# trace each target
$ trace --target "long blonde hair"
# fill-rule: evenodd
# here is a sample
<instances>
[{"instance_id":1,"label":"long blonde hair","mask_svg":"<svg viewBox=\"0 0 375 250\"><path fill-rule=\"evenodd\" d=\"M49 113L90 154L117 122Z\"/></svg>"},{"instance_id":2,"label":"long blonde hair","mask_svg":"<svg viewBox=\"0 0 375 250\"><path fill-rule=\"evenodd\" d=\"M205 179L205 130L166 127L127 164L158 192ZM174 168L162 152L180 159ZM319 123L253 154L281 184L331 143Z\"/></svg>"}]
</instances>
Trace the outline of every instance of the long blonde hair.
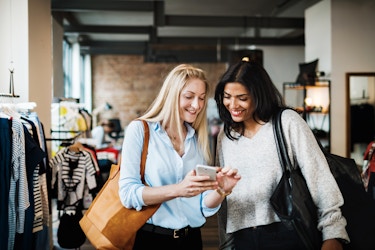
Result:
<instances>
[{"instance_id":1,"label":"long blonde hair","mask_svg":"<svg viewBox=\"0 0 375 250\"><path fill-rule=\"evenodd\" d=\"M205 74L203 70L187 64L180 64L170 71L170 72L165 79L159 93L144 115L139 118L153 122L160 122L163 129L169 128L173 131L177 131L182 142L183 140L183 132L180 123L181 119L179 109L179 103L181 91L186 85L189 80L194 79L200 79L205 83L206 93L204 106L198 115L196 120L191 125L196 131L199 146L207 163L212 164L211 154L209 144L207 118L207 94L209 90L209 86Z\"/></svg>"}]
</instances>

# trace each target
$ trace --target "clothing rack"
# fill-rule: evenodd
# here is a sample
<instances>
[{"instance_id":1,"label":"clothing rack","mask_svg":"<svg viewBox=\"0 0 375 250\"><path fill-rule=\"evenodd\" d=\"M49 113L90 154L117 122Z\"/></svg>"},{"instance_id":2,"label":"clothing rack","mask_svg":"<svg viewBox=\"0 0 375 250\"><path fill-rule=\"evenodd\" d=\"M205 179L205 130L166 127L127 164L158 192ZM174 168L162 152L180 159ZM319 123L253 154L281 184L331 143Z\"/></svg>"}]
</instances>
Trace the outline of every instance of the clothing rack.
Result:
<instances>
[{"instance_id":1,"label":"clothing rack","mask_svg":"<svg viewBox=\"0 0 375 250\"><path fill-rule=\"evenodd\" d=\"M35 102L31 102L13 103L6 103L0 102L0 108L10 108L16 110L20 112L25 112L33 110L33 109L37 106Z\"/></svg>"},{"instance_id":2,"label":"clothing rack","mask_svg":"<svg viewBox=\"0 0 375 250\"><path fill-rule=\"evenodd\" d=\"M40 121L36 112L30 112L36 107L36 103L32 102L17 103L9 102L0 102L0 114L4 114L2 120L7 119L12 122L3 122L2 125L7 124L2 131L1 137L2 139L0 147L7 148L7 156L12 158L7 162L2 162L2 168L10 168L12 174L4 176L11 184L9 190L2 190L11 193L14 200L18 205L14 205L10 211L16 211L18 213L2 214L1 221L8 219L7 228L3 227L1 232L8 232L1 235L0 240L7 249L40 249L45 246L48 247L50 243L48 238L41 239L37 244L30 244L30 239L37 235L47 235L48 231L49 219L51 214L49 197L51 193L50 178L49 168L46 167L48 162L47 146L44 140L44 135L43 125ZM16 230L23 227L22 237L17 239ZM5 206L8 212L11 197L8 202L2 202L2 206ZM9 95L0 95L13 98L17 96L12 93ZM16 158L13 159L13 151L18 152ZM21 143L12 143L15 140ZM33 147L32 151L26 150ZM31 186L26 183L33 183ZM13 162L17 164L10 164Z\"/></svg>"},{"instance_id":3,"label":"clothing rack","mask_svg":"<svg viewBox=\"0 0 375 250\"><path fill-rule=\"evenodd\" d=\"M49 141L61 141L65 142L74 141L84 132L82 131L74 131L66 130L68 131L56 130L51 130L51 133L77 133L77 135L73 137L69 138L47 138L44 140Z\"/></svg>"},{"instance_id":4,"label":"clothing rack","mask_svg":"<svg viewBox=\"0 0 375 250\"><path fill-rule=\"evenodd\" d=\"M72 142L76 141L80 137L86 137L86 135L90 130L87 123L86 118L81 111L86 105L82 103L79 103L79 99L74 98L54 97L51 105L52 111L52 124L50 132L51 132L51 138L45 139L48 141L52 141L51 148L52 156L60 150L61 144L60 142Z\"/></svg>"}]
</instances>

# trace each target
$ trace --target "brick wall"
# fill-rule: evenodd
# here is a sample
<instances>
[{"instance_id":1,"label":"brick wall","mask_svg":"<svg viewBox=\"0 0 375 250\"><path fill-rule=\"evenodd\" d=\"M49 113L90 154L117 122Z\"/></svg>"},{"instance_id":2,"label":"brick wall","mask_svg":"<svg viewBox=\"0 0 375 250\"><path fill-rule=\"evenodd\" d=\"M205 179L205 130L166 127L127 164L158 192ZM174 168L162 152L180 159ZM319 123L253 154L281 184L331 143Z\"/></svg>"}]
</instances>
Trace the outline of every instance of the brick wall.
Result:
<instances>
[{"instance_id":1,"label":"brick wall","mask_svg":"<svg viewBox=\"0 0 375 250\"><path fill-rule=\"evenodd\" d=\"M97 107L106 102L113 106L113 110L102 114L102 117L113 118L119 118L122 126L126 126L130 121L136 118L140 115L148 108L160 89L165 77L169 72L178 63L144 63L144 56L103 55L92 56L93 108ZM203 69L206 73L211 89L208 96L213 97L213 91L219 78L224 72L226 68L226 63L190 63L193 65Z\"/></svg>"}]
</instances>

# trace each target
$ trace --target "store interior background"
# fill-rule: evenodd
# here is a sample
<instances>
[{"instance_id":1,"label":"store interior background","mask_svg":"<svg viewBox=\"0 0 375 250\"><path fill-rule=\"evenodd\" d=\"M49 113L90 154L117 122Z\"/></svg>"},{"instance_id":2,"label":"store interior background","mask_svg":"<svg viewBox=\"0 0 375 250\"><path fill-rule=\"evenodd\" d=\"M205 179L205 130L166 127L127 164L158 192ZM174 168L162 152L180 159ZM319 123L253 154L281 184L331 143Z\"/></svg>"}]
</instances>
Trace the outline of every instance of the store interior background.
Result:
<instances>
[{"instance_id":1,"label":"store interior background","mask_svg":"<svg viewBox=\"0 0 375 250\"><path fill-rule=\"evenodd\" d=\"M146 108L154 97L163 77L176 63L160 63L144 62L144 57L139 55L85 55L85 64L80 64L79 53L72 57L71 66L73 72L71 82L74 89L71 96L65 96L64 85L62 42L63 38L63 28L51 15L51 2L46 0L23 1L19 0L1 0L0 31L3 38L0 43L0 91L7 93L9 88L9 67L14 68L14 88L19 97L16 102L34 102L38 105L35 109L44 125L48 137L51 121L51 105L53 97L61 96L78 98L87 105L89 111L107 102L114 106L124 126ZM373 26L375 19L375 4L373 0L326 0L319 1L302 12L305 19L305 45L289 46L255 45L256 49L262 49L264 66L281 92L283 82L294 81L298 73L298 64L319 58L318 70L323 71L331 81L331 152L341 155L347 155L347 94L345 74L349 72L375 72L375 48L373 44L375 33ZM207 71L212 88L227 65L226 61L213 63L196 63ZM76 43L72 49L80 51ZM242 5L237 1L237 9ZM81 83L81 79L86 79L85 83ZM83 76L80 72L85 72Z\"/></svg>"},{"instance_id":2,"label":"store interior background","mask_svg":"<svg viewBox=\"0 0 375 250\"><path fill-rule=\"evenodd\" d=\"M54 97L66 97L79 98L88 111L92 111L108 102L113 108L111 115L118 117L124 127L146 109L156 95L162 83L163 78L176 64L184 62L147 62L144 55L95 53L91 54L79 54L82 48L78 42L73 44L71 58L68 64L71 68L71 88L66 89L63 67L64 62L63 49L64 28L51 14L51 0L0 0L0 33L2 38L0 42L0 94L9 92L10 68L14 68L14 91L19 97L13 102L34 102L38 105L34 109L44 125L47 139L51 137L51 105ZM304 43L297 45L274 45L240 44L239 47L243 49L255 48L263 51L263 65L281 92L283 82L290 82L295 80L299 72L298 63L319 59L318 70L325 72L325 77L331 80L331 152L343 156L350 154L348 132L349 108L347 73L375 72L375 0L336 0L306 1L297 1L309 6L300 13L298 17L304 17ZM212 89L228 65L228 61L222 61L219 56L216 62L188 62L205 69ZM229 1L234 9L241 9L241 1ZM196 9L199 10L199 1L192 1ZM2 102L10 101L2 98ZM216 3L222 1L210 1Z\"/></svg>"}]
</instances>

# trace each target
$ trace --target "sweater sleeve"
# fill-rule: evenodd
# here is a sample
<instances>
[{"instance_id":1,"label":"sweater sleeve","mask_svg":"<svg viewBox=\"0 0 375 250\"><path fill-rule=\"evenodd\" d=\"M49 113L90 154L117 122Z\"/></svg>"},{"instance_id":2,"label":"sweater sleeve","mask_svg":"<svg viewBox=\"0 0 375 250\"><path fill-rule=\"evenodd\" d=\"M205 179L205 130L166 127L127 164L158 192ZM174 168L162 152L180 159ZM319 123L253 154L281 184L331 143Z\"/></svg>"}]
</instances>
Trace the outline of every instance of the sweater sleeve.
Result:
<instances>
[{"instance_id":1,"label":"sweater sleeve","mask_svg":"<svg viewBox=\"0 0 375 250\"><path fill-rule=\"evenodd\" d=\"M344 204L344 200L340 190L331 172L326 159L318 144L314 135L308 125L299 114L291 110L285 110L282 115L282 124L284 133L287 141L289 157L300 167L305 179L313 199L318 209L318 227L322 232L323 240L338 238L349 241L349 238L345 228L346 224L346 220L342 215L340 207Z\"/></svg>"}]
</instances>

